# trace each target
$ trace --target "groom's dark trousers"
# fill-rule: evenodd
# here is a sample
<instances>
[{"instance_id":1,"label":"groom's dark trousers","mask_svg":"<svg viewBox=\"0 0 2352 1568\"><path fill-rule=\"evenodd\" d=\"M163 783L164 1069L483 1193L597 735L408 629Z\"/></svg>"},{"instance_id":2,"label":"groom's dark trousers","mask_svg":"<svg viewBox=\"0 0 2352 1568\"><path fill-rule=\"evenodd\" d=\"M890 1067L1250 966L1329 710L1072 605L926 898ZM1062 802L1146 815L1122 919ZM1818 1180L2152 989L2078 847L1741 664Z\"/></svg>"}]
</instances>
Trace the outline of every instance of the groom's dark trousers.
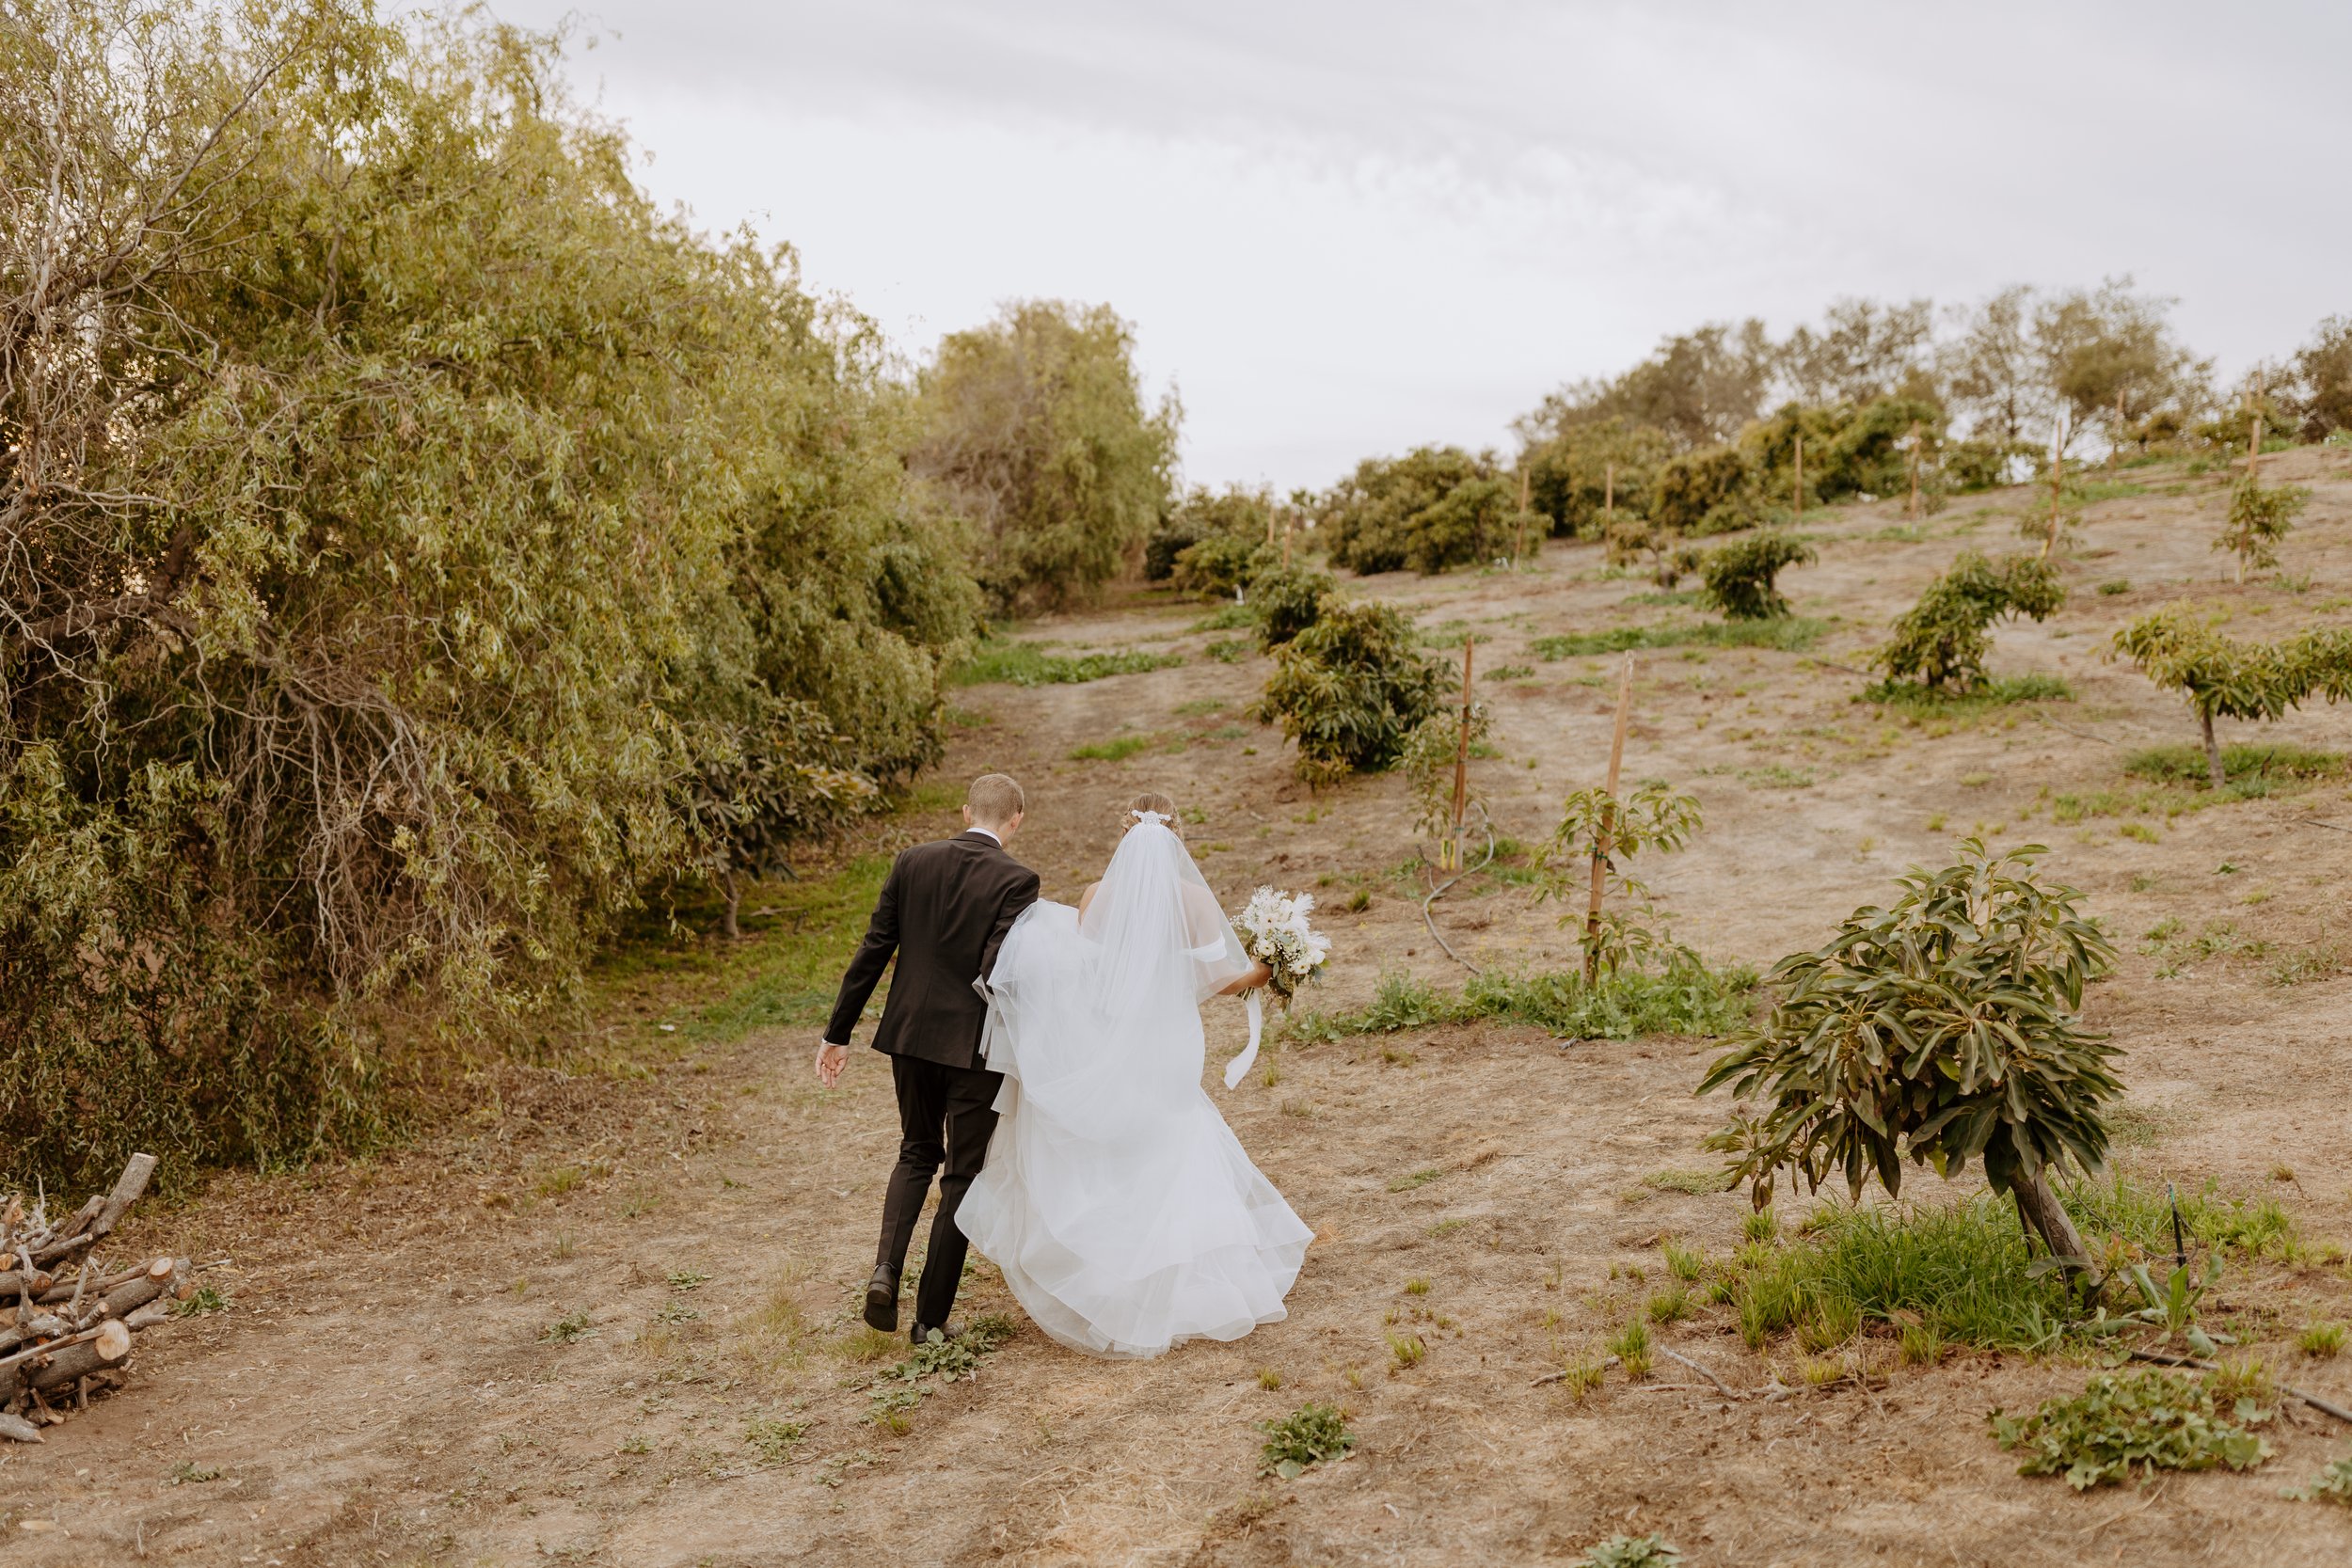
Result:
<instances>
[{"instance_id":1,"label":"groom's dark trousers","mask_svg":"<svg viewBox=\"0 0 2352 1568\"><path fill-rule=\"evenodd\" d=\"M925 1196L945 1166L914 1311L916 1325L945 1326L960 1280L968 1243L955 1222L956 1208L981 1167L997 1117L993 1106L1002 1077L981 1068L980 1041L987 1006L973 982L988 974L1012 921L1039 896L1039 878L982 832L970 831L947 840L915 847L900 853L884 883L864 941L847 971L824 1039L845 1046L884 969L896 955L897 968L873 1046L891 1056L902 1132L898 1158L888 1183L877 1262L901 1270Z\"/></svg>"}]
</instances>

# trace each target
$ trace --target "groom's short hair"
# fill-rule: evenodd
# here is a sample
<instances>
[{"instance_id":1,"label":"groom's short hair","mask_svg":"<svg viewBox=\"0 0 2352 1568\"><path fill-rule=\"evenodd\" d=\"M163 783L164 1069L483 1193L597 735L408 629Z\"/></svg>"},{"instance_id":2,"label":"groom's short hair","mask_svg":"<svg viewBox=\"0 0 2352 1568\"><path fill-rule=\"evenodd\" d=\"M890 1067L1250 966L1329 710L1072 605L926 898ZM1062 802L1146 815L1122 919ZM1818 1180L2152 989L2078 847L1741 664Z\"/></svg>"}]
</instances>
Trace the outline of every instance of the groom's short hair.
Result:
<instances>
[{"instance_id":1,"label":"groom's short hair","mask_svg":"<svg viewBox=\"0 0 2352 1568\"><path fill-rule=\"evenodd\" d=\"M1006 774L993 773L977 777L969 787L966 803L975 823L993 827L1009 823L1025 810L1025 794L1017 782Z\"/></svg>"}]
</instances>

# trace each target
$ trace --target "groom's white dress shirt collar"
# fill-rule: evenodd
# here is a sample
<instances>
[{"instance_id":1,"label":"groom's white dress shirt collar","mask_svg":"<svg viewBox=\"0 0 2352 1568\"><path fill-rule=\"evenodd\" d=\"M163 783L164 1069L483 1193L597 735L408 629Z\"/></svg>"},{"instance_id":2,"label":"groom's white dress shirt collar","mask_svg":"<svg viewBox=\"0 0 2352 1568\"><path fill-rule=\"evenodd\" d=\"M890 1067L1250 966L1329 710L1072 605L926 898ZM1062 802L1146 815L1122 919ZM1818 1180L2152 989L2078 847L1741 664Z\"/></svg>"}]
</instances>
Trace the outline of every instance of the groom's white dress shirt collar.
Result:
<instances>
[{"instance_id":1,"label":"groom's white dress shirt collar","mask_svg":"<svg viewBox=\"0 0 2352 1568\"><path fill-rule=\"evenodd\" d=\"M975 824L964 831L968 832L980 834L987 837L1001 847L1002 841L998 834L989 829Z\"/></svg>"}]
</instances>

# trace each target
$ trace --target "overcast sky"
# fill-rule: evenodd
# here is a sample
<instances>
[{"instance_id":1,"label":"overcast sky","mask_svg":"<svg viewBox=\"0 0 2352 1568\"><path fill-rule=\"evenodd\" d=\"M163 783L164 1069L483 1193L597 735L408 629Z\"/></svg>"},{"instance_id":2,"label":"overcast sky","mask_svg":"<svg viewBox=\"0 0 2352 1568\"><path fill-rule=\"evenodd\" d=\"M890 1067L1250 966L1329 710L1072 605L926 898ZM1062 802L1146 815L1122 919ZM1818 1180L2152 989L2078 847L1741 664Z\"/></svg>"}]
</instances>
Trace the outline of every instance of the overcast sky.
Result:
<instances>
[{"instance_id":1,"label":"overcast sky","mask_svg":"<svg viewBox=\"0 0 2352 1568\"><path fill-rule=\"evenodd\" d=\"M1363 456L1430 441L1504 446L1508 421L1560 381L1623 369L1670 330L1756 313L1782 331L1841 294L1967 301L2010 281L2089 286L2118 273L2179 300L2178 325L2225 373L2299 343L2323 314L2352 311L2352 215L2342 164L2352 131L2352 5L2289 0L2240 13L2209 5L1666 5L1170 0L1149 6L1051 0L590 0L573 55L575 81L650 154L644 182L713 228L745 222L799 248L810 284L849 296L914 357L1016 296L1109 302L1136 325L1147 377L1182 392L1187 479L1326 485ZM573 9L556 0L494 0L505 19L545 26Z\"/></svg>"}]
</instances>

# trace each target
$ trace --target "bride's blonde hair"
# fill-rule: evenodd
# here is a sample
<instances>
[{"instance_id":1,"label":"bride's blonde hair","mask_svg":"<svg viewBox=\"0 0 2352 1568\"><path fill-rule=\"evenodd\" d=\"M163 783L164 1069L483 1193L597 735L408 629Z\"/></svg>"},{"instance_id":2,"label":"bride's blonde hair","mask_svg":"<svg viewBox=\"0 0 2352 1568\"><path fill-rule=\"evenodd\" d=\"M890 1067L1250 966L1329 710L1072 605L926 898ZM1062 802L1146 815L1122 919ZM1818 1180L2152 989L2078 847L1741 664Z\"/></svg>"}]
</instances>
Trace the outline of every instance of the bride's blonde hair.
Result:
<instances>
[{"instance_id":1,"label":"bride's blonde hair","mask_svg":"<svg viewBox=\"0 0 2352 1568\"><path fill-rule=\"evenodd\" d=\"M1168 795L1155 791L1145 791L1136 795L1120 815L1121 832L1137 824L1146 811L1155 813L1167 818L1167 825L1182 840L1184 832L1175 803Z\"/></svg>"}]
</instances>

